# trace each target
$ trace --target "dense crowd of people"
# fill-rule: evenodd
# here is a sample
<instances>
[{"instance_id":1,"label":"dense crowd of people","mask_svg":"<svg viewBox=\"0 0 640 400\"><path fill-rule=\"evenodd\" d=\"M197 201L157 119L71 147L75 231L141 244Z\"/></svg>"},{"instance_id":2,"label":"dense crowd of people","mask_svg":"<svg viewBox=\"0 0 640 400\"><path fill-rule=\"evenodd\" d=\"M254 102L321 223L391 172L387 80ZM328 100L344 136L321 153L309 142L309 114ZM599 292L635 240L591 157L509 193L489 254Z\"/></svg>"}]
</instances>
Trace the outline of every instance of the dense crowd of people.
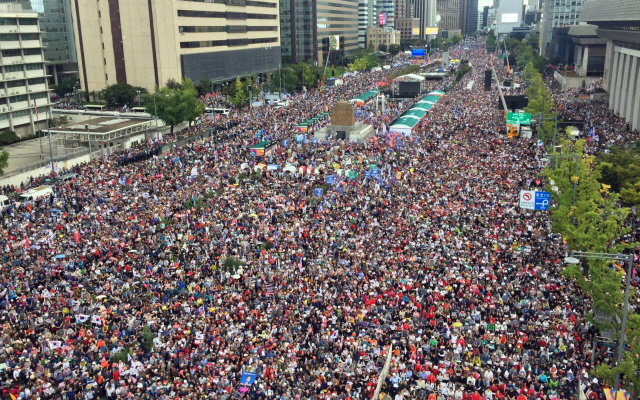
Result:
<instances>
[{"instance_id":1,"label":"dense crowd of people","mask_svg":"<svg viewBox=\"0 0 640 400\"><path fill-rule=\"evenodd\" d=\"M344 85L294 95L290 106L275 111L271 106L232 110L228 117L203 121L202 126L161 139L164 144L200 129L215 129L216 135L157 154L154 144L133 156L117 154L78 167L76 180L56 185L51 196L10 208L2 217L0 303L0 397L15 399L180 399L370 399L389 351L392 359L382 398L443 400L568 399L582 389L590 399L602 399L601 385L586 373L590 368L592 330L584 317L590 306L576 286L560 276L565 247L560 236L553 233L546 213L521 213L517 207L518 191L543 187L537 176L544 152L532 139L505 140L503 112L495 108L496 90L485 92L478 85L492 56L484 53L482 42L466 41L456 49L474 67L435 104L410 137L392 133L388 125L417 100L392 101L382 113L369 103L358 109L358 119L375 126L376 137L361 143L307 140L296 143L295 124L326 111L341 97L352 98L375 87L388 71L362 73L346 80ZM279 144L268 156L258 158L249 153L257 134ZM282 169L246 177L260 163L280 165ZM248 389L240 385L243 372L255 372L258 378ZM357 172L355 178L338 172L347 169ZM232 258L243 266L227 268ZM296 173L283 172L284 166L294 166ZM334 184L325 184L327 175L334 175Z\"/></svg>"}]
</instances>

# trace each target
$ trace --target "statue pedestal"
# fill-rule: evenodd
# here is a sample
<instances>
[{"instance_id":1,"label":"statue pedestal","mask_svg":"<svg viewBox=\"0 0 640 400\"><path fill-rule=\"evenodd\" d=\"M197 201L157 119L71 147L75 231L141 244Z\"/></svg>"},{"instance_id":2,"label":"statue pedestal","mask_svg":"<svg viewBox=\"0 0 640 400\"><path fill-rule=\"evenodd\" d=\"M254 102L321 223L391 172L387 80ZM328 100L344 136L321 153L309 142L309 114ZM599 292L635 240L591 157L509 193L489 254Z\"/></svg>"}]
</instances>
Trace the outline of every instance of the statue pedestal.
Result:
<instances>
[{"instance_id":1,"label":"statue pedestal","mask_svg":"<svg viewBox=\"0 0 640 400\"><path fill-rule=\"evenodd\" d=\"M365 125L360 122L356 122L355 125L329 125L315 132L313 136L319 140L336 139L342 139L354 142L363 141L375 135L374 131L371 125Z\"/></svg>"}]
</instances>

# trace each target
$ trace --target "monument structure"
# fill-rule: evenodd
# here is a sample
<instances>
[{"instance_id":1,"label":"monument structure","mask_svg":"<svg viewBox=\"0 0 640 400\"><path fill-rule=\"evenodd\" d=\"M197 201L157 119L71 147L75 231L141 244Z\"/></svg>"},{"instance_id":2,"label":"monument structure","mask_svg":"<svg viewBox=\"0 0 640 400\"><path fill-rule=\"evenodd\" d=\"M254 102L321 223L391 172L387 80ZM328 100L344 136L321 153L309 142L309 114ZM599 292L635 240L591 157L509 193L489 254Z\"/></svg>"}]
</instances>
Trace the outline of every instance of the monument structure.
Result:
<instances>
[{"instance_id":1,"label":"monument structure","mask_svg":"<svg viewBox=\"0 0 640 400\"><path fill-rule=\"evenodd\" d=\"M333 107L331 113L331 123L325 127L317 131L314 135L318 140L326 140L327 138L348 140L354 142L374 136L373 126L364 124L355 120L355 110L352 104L347 101L343 97L340 101L336 102Z\"/></svg>"}]
</instances>

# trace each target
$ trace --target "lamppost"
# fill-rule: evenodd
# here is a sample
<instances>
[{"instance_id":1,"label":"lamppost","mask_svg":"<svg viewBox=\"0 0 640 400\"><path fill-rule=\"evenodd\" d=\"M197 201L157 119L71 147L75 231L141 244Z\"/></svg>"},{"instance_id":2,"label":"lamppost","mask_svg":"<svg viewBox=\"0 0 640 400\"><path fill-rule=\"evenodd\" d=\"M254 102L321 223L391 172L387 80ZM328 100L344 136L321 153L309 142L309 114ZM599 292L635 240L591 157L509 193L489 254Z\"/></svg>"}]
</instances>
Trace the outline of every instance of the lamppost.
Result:
<instances>
[{"instance_id":1,"label":"lamppost","mask_svg":"<svg viewBox=\"0 0 640 400\"><path fill-rule=\"evenodd\" d=\"M574 265L580 263L580 258L591 259L613 260L624 261L627 265L625 289L622 320L621 327L620 336L616 358L616 366L620 364L625 345L625 333L628 314L629 303L630 285L634 255L618 253L614 254L591 252L571 251L570 256L564 259L565 263ZM620 373L617 372L615 378L614 390L617 390L620 382Z\"/></svg>"},{"instance_id":2,"label":"lamppost","mask_svg":"<svg viewBox=\"0 0 640 400\"><path fill-rule=\"evenodd\" d=\"M140 96L141 94L140 90L137 90L138 104L139 108L141 105L141 98Z\"/></svg>"},{"instance_id":3,"label":"lamppost","mask_svg":"<svg viewBox=\"0 0 640 400\"><path fill-rule=\"evenodd\" d=\"M156 97L157 93L155 91L153 96L154 100L154 109L155 127L155 131L156 139L158 136L158 125L157 112L157 108Z\"/></svg>"}]
</instances>

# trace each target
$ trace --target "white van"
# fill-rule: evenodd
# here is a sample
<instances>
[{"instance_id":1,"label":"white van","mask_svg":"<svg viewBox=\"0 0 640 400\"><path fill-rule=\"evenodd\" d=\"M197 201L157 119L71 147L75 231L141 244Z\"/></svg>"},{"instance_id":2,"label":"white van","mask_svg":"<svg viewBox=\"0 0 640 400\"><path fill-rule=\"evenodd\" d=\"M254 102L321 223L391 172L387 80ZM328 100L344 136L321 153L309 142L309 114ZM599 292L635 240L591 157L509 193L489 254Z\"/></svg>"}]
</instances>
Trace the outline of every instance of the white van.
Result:
<instances>
[{"instance_id":1,"label":"white van","mask_svg":"<svg viewBox=\"0 0 640 400\"><path fill-rule=\"evenodd\" d=\"M8 197L4 195L0 195L0 212L4 211L11 203Z\"/></svg>"},{"instance_id":2,"label":"white van","mask_svg":"<svg viewBox=\"0 0 640 400\"><path fill-rule=\"evenodd\" d=\"M45 196L51 195L53 192L52 186L43 185L29 190L20 195L21 201L31 201L39 199Z\"/></svg>"}]
</instances>

